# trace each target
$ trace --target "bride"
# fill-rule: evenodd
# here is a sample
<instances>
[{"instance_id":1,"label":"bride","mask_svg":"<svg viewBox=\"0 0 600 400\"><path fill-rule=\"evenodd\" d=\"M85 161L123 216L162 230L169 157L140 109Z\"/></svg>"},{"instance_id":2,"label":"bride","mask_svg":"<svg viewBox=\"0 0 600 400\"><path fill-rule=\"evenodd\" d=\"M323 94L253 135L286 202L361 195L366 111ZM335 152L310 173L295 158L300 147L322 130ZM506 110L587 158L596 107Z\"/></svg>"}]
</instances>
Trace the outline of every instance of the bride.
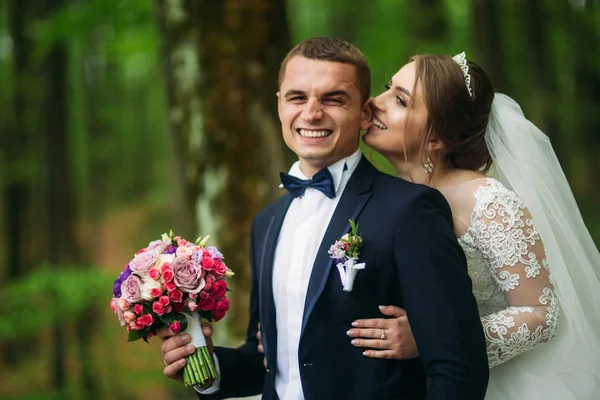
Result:
<instances>
[{"instance_id":1,"label":"bride","mask_svg":"<svg viewBox=\"0 0 600 400\"><path fill-rule=\"evenodd\" d=\"M373 99L373 125L363 138L367 145L384 155L393 165L401 178L436 188L445 196L452 209L456 235L466 255L486 339L491 376L486 399L593 399L600 394L600 286L599 282L600 256L584 224L568 184L547 137L524 117L518 104L503 94L494 94L491 82L483 70L461 53L453 58L439 55L418 55L394 75L385 92ZM354 346L367 348L366 357L400 359L418 357L408 318L403 309L385 305L382 318L355 321L348 333Z\"/></svg>"}]
</instances>

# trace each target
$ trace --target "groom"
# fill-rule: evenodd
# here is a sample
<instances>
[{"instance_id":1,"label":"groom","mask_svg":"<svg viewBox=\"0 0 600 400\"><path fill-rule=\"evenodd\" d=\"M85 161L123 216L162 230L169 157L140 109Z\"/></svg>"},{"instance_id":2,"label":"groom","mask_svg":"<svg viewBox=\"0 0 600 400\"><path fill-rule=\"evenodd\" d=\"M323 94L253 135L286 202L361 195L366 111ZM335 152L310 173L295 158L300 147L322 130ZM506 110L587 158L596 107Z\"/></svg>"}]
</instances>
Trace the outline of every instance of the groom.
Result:
<instances>
[{"instance_id":1,"label":"groom","mask_svg":"<svg viewBox=\"0 0 600 400\"><path fill-rule=\"evenodd\" d=\"M450 210L442 195L434 189L409 183L378 172L358 151L359 131L370 125L370 111L366 105L370 88L370 70L362 53L350 43L330 38L310 38L293 48L282 63L279 77L278 108L285 142L299 157L288 174L282 174L282 181L288 192L260 213L253 222L251 236L252 289L250 306L251 316L245 344L236 349L216 347L214 351L221 377L219 382L202 392L201 398L241 397L262 393L263 399L357 399L484 399L489 374L483 333L466 267L465 257L455 238ZM400 361L367 358L347 340L346 331L356 318L379 317L380 304L397 304L406 310L421 358ZM364 243L358 260L367 266L358 272L352 292L343 291L340 275L328 253L330 246L349 231L349 219L355 220ZM183 357L187 355L185 334L174 335L166 328L160 332L166 376L179 378ZM258 352L256 335L259 321L267 365L263 368L263 355ZM431 379L427 394L426 375Z\"/></svg>"}]
</instances>

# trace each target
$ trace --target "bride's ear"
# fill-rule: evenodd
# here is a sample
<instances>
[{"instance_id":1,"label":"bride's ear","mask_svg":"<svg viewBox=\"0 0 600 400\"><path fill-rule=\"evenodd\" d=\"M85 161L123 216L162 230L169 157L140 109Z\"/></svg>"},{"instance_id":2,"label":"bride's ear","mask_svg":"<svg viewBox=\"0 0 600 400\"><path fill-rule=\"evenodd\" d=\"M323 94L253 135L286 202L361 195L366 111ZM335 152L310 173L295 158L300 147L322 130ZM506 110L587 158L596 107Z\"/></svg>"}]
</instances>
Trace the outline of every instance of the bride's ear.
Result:
<instances>
[{"instance_id":1,"label":"bride's ear","mask_svg":"<svg viewBox=\"0 0 600 400\"><path fill-rule=\"evenodd\" d=\"M427 145L427 148L430 153L434 152L438 152L443 149L444 146L438 135L434 132L432 132L429 141Z\"/></svg>"},{"instance_id":2,"label":"bride's ear","mask_svg":"<svg viewBox=\"0 0 600 400\"><path fill-rule=\"evenodd\" d=\"M367 130L372 126L373 111L371 106L372 98L369 98L363 107L361 119L361 124L360 126L361 130Z\"/></svg>"}]
</instances>

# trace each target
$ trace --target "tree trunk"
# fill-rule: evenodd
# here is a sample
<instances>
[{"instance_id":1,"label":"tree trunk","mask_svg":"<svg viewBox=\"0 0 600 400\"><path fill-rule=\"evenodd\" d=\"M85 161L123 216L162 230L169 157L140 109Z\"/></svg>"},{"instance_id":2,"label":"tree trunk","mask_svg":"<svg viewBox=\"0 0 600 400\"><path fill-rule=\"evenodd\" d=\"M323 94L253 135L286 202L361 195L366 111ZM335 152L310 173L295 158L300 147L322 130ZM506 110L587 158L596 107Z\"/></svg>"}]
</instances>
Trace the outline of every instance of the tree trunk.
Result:
<instances>
[{"instance_id":1,"label":"tree trunk","mask_svg":"<svg viewBox=\"0 0 600 400\"><path fill-rule=\"evenodd\" d=\"M248 262L250 227L253 216L280 194L278 172L286 169L284 147L280 134L276 109L277 82L279 66L289 47L289 37L284 0L225 0L221 1L201 0L195 2L159 1L159 13L162 23L166 54L169 64L167 74L171 127L179 169L187 183L185 211L197 217L193 233L209 234L225 255L227 264L236 272L233 282L235 288L230 321L234 323L235 333L240 334L245 330L247 321L250 276Z\"/></svg>"},{"instance_id":2,"label":"tree trunk","mask_svg":"<svg viewBox=\"0 0 600 400\"><path fill-rule=\"evenodd\" d=\"M78 252L74 229L74 221L77 214L72 189L69 164L67 113L67 52L64 43L59 43L54 45L44 61L44 67L46 79L45 96L45 127L44 131L45 139L44 143L45 151L45 191L47 219L46 259L55 270L59 270L62 266L75 264L78 260ZM67 381L65 364L66 360L65 331L64 327L57 323L52 328L52 335L51 382L60 391L65 390ZM48 4L48 14L62 4L62 0L50 0Z\"/></svg>"}]
</instances>

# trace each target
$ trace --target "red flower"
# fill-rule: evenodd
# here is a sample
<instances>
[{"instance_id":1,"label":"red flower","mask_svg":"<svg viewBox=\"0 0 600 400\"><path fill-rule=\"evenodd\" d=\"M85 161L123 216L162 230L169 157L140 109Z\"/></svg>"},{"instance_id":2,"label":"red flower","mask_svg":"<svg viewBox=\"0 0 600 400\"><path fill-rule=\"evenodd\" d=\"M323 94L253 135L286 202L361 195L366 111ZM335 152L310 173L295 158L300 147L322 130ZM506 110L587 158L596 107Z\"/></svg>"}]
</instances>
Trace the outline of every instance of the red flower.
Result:
<instances>
[{"instance_id":1,"label":"red flower","mask_svg":"<svg viewBox=\"0 0 600 400\"><path fill-rule=\"evenodd\" d=\"M195 299L199 296L198 295L197 293L189 293L188 296L189 294L189 298L194 299Z\"/></svg>"},{"instance_id":2,"label":"red flower","mask_svg":"<svg viewBox=\"0 0 600 400\"><path fill-rule=\"evenodd\" d=\"M169 291L169 296L173 302L179 303L182 302L183 294L181 291L176 289L170 292Z\"/></svg>"},{"instance_id":3,"label":"red flower","mask_svg":"<svg viewBox=\"0 0 600 400\"><path fill-rule=\"evenodd\" d=\"M200 298L202 299L206 299L206 298L210 297L210 294L206 291L202 291L200 294Z\"/></svg>"},{"instance_id":4,"label":"red flower","mask_svg":"<svg viewBox=\"0 0 600 400\"><path fill-rule=\"evenodd\" d=\"M134 312L139 315L143 313L143 309L142 305L138 303L134 305Z\"/></svg>"},{"instance_id":5,"label":"red flower","mask_svg":"<svg viewBox=\"0 0 600 400\"><path fill-rule=\"evenodd\" d=\"M162 297L161 295L158 301L165 307L169 305L170 301L170 300L169 296L163 295Z\"/></svg>"},{"instance_id":6,"label":"red flower","mask_svg":"<svg viewBox=\"0 0 600 400\"><path fill-rule=\"evenodd\" d=\"M162 271L165 282L172 282L174 277L174 273L173 273L172 269L168 268L164 268L164 265L163 267L163 271Z\"/></svg>"},{"instance_id":7,"label":"red flower","mask_svg":"<svg viewBox=\"0 0 600 400\"><path fill-rule=\"evenodd\" d=\"M203 278L205 279L205 283L204 290L209 291L216 280L216 277L212 274L208 274Z\"/></svg>"},{"instance_id":8,"label":"red flower","mask_svg":"<svg viewBox=\"0 0 600 400\"><path fill-rule=\"evenodd\" d=\"M153 298L157 298L161 296L162 292L162 289L160 288L152 288L150 292L150 294Z\"/></svg>"},{"instance_id":9,"label":"red flower","mask_svg":"<svg viewBox=\"0 0 600 400\"><path fill-rule=\"evenodd\" d=\"M148 274L152 280L158 280L160 277L160 271L156 268L153 267L148 270Z\"/></svg>"},{"instance_id":10,"label":"red flower","mask_svg":"<svg viewBox=\"0 0 600 400\"><path fill-rule=\"evenodd\" d=\"M198 306L201 310L206 311L212 311L215 306L216 302L214 298L209 296L209 297L201 299L198 304Z\"/></svg>"},{"instance_id":11,"label":"red flower","mask_svg":"<svg viewBox=\"0 0 600 400\"><path fill-rule=\"evenodd\" d=\"M213 268L214 263L213 259L210 255L210 253L207 254L207 252L203 254L201 262L202 268L207 271L211 271Z\"/></svg>"},{"instance_id":12,"label":"red flower","mask_svg":"<svg viewBox=\"0 0 600 400\"><path fill-rule=\"evenodd\" d=\"M214 262L213 268L213 272L218 276L223 276L226 272L226 266L221 260L215 259Z\"/></svg>"},{"instance_id":13,"label":"red flower","mask_svg":"<svg viewBox=\"0 0 600 400\"><path fill-rule=\"evenodd\" d=\"M181 327L181 325L179 321L174 321L170 324L170 328L173 333L177 333L180 331Z\"/></svg>"},{"instance_id":14,"label":"red flower","mask_svg":"<svg viewBox=\"0 0 600 400\"><path fill-rule=\"evenodd\" d=\"M212 286L211 292L215 298L219 299L225 296L227 292L226 290L227 286L226 281L224 280L217 280Z\"/></svg>"},{"instance_id":15,"label":"red flower","mask_svg":"<svg viewBox=\"0 0 600 400\"><path fill-rule=\"evenodd\" d=\"M165 282L165 287L169 292L174 290L178 287L177 286L174 282L170 281L172 282Z\"/></svg>"},{"instance_id":16,"label":"red flower","mask_svg":"<svg viewBox=\"0 0 600 400\"><path fill-rule=\"evenodd\" d=\"M165 306L164 306L158 301L157 301L152 304L152 308L155 313L160 316L162 316L165 312Z\"/></svg>"},{"instance_id":17,"label":"red flower","mask_svg":"<svg viewBox=\"0 0 600 400\"><path fill-rule=\"evenodd\" d=\"M174 307L176 312L181 312L185 308L185 304L181 302L182 303L173 303Z\"/></svg>"},{"instance_id":18,"label":"red flower","mask_svg":"<svg viewBox=\"0 0 600 400\"><path fill-rule=\"evenodd\" d=\"M151 314L146 314L144 315L137 320L141 320L142 324L145 326L150 326L154 323L154 319Z\"/></svg>"},{"instance_id":19,"label":"red flower","mask_svg":"<svg viewBox=\"0 0 600 400\"><path fill-rule=\"evenodd\" d=\"M213 311L213 320L216 322L223 318L229 309L230 307L230 300L226 298L222 298L224 299L219 300L216 305Z\"/></svg>"},{"instance_id":20,"label":"red flower","mask_svg":"<svg viewBox=\"0 0 600 400\"><path fill-rule=\"evenodd\" d=\"M161 272L164 273L166 269L171 269L171 264L169 262L165 262L161 267Z\"/></svg>"}]
</instances>

